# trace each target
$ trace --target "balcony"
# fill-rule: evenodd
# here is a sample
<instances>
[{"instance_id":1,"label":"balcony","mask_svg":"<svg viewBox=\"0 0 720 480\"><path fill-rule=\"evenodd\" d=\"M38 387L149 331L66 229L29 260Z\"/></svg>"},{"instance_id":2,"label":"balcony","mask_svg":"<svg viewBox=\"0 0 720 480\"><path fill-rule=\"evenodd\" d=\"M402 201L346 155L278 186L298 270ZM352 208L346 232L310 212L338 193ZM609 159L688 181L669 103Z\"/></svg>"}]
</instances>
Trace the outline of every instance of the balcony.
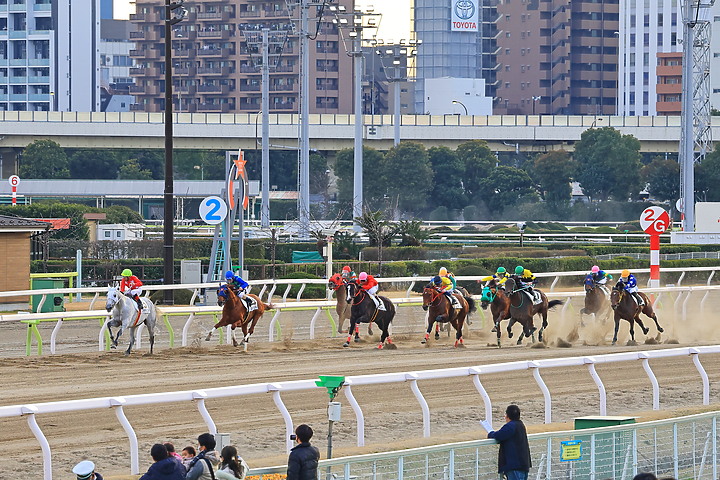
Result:
<instances>
[{"instance_id":1,"label":"balcony","mask_svg":"<svg viewBox=\"0 0 720 480\"><path fill-rule=\"evenodd\" d=\"M295 103L291 102L276 102L278 103L271 104L270 107L271 110L288 111L294 111L296 110Z\"/></svg>"},{"instance_id":2,"label":"balcony","mask_svg":"<svg viewBox=\"0 0 720 480\"><path fill-rule=\"evenodd\" d=\"M144 107L146 106L143 104L133 103L135 104L130 104L130 111L133 112L143 112L145 111Z\"/></svg>"},{"instance_id":3,"label":"balcony","mask_svg":"<svg viewBox=\"0 0 720 480\"><path fill-rule=\"evenodd\" d=\"M49 93L37 93L33 94L29 94L28 99L28 101L35 102L50 102L51 97Z\"/></svg>"},{"instance_id":4,"label":"balcony","mask_svg":"<svg viewBox=\"0 0 720 480\"><path fill-rule=\"evenodd\" d=\"M9 11L14 12L25 12L27 9L27 5L23 2L21 3L15 3L8 5L8 7Z\"/></svg>"},{"instance_id":5,"label":"balcony","mask_svg":"<svg viewBox=\"0 0 720 480\"><path fill-rule=\"evenodd\" d=\"M286 10L263 10L264 16L267 17L282 17L289 18L289 12Z\"/></svg>"},{"instance_id":6,"label":"balcony","mask_svg":"<svg viewBox=\"0 0 720 480\"><path fill-rule=\"evenodd\" d=\"M197 32L197 37L204 39L217 39L226 40L230 38L230 32L227 30L216 30L212 31L201 31Z\"/></svg>"},{"instance_id":7,"label":"balcony","mask_svg":"<svg viewBox=\"0 0 720 480\"><path fill-rule=\"evenodd\" d=\"M10 94L9 97L9 101L13 102L13 101L17 102L18 101L23 102L27 100L27 94Z\"/></svg>"},{"instance_id":8,"label":"balcony","mask_svg":"<svg viewBox=\"0 0 720 480\"><path fill-rule=\"evenodd\" d=\"M682 90L682 83L678 83L674 84L656 84L656 93L660 95L673 94L681 94Z\"/></svg>"},{"instance_id":9,"label":"balcony","mask_svg":"<svg viewBox=\"0 0 720 480\"><path fill-rule=\"evenodd\" d=\"M279 66L272 70L272 72L279 73L293 73L297 72L297 66L281 65L283 66ZM336 66L334 71L339 71L338 70ZM334 70L327 70L329 71L333 71Z\"/></svg>"},{"instance_id":10,"label":"balcony","mask_svg":"<svg viewBox=\"0 0 720 480\"><path fill-rule=\"evenodd\" d=\"M129 93L132 94L145 94L146 92L146 87L144 86L134 85L130 85L129 88Z\"/></svg>"},{"instance_id":11,"label":"balcony","mask_svg":"<svg viewBox=\"0 0 720 480\"><path fill-rule=\"evenodd\" d=\"M33 6L33 10L37 12L40 11L48 11L48 12L52 10L52 4L50 3L35 3Z\"/></svg>"},{"instance_id":12,"label":"balcony","mask_svg":"<svg viewBox=\"0 0 720 480\"><path fill-rule=\"evenodd\" d=\"M203 12L201 13L197 13L196 18L199 21L210 21L222 23L229 23L230 18L230 12Z\"/></svg>"},{"instance_id":13,"label":"balcony","mask_svg":"<svg viewBox=\"0 0 720 480\"><path fill-rule=\"evenodd\" d=\"M130 67L130 74L134 76L156 77L162 74L159 69L150 67Z\"/></svg>"},{"instance_id":14,"label":"balcony","mask_svg":"<svg viewBox=\"0 0 720 480\"><path fill-rule=\"evenodd\" d=\"M194 49L189 50L185 49L173 49L173 57L177 58L190 59L194 59L196 55L196 50ZM131 52L131 57L132 55L132 50Z\"/></svg>"},{"instance_id":15,"label":"balcony","mask_svg":"<svg viewBox=\"0 0 720 480\"><path fill-rule=\"evenodd\" d=\"M221 104L201 104L203 103L197 105L197 112L218 113L228 113L230 109L229 104L225 103Z\"/></svg>"},{"instance_id":16,"label":"balcony","mask_svg":"<svg viewBox=\"0 0 720 480\"><path fill-rule=\"evenodd\" d=\"M197 51L197 55L201 57L209 57L228 58L231 54L231 49L223 48L221 49L202 49Z\"/></svg>"},{"instance_id":17,"label":"balcony","mask_svg":"<svg viewBox=\"0 0 720 480\"><path fill-rule=\"evenodd\" d=\"M240 18L261 18L262 13L261 9L256 11L240 11L239 14Z\"/></svg>"},{"instance_id":18,"label":"balcony","mask_svg":"<svg viewBox=\"0 0 720 480\"><path fill-rule=\"evenodd\" d=\"M49 84L50 80L50 76L29 76L28 79L28 83L31 84Z\"/></svg>"},{"instance_id":19,"label":"balcony","mask_svg":"<svg viewBox=\"0 0 720 480\"><path fill-rule=\"evenodd\" d=\"M198 70L194 67L190 68L182 68L176 67L173 71L174 75L181 76L195 76Z\"/></svg>"},{"instance_id":20,"label":"balcony","mask_svg":"<svg viewBox=\"0 0 720 480\"><path fill-rule=\"evenodd\" d=\"M197 88L195 85L187 85L183 86L175 85L173 88L173 93L175 94L190 95L195 95Z\"/></svg>"},{"instance_id":21,"label":"balcony","mask_svg":"<svg viewBox=\"0 0 720 480\"><path fill-rule=\"evenodd\" d=\"M26 84L27 82L27 77L25 76L13 76L9 78L9 83L12 84Z\"/></svg>"},{"instance_id":22,"label":"balcony","mask_svg":"<svg viewBox=\"0 0 720 480\"><path fill-rule=\"evenodd\" d=\"M131 31L130 34L130 39L145 39L146 33L147 32L141 31Z\"/></svg>"},{"instance_id":23,"label":"balcony","mask_svg":"<svg viewBox=\"0 0 720 480\"><path fill-rule=\"evenodd\" d=\"M8 98L8 94L4 93L0 93L0 102L7 102L9 97Z\"/></svg>"},{"instance_id":24,"label":"balcony","mask_svg":"<svg viewBox=\"0 0 720 480\"><path fill-rule=\"evenodd\" d=\"M197 74L200 76L227 76L229 73L229 67L201 67L197 69Z\"/></svg>"},{"instance_id":25,"label":"balcony","mask_svg":"<svg viewBox=\"0 0 720 480\"><path fill-rule=\"evenodd\" d=\"M198 93L204 94L208 94L227 95L231 88L227 85L200 85L198 88Z\"/></svg>"},{"instance_id":26,"label":"balcony","mask_svg":"<svg viewBox=\"0 0 720 480\"><path fill-rule=\"evenodd\" d=\"M269 90L272 92L280 92L278 91L287 92L293 92L297 91L296 85L292 84L294 85L270 85ZM334 89L337 90L337 87Z\"/></svg>"},{"instance_id":27,"label":"balcony","mask_svg":"<svg viewBox=\"0 0 720 480\"><path fill-rule=\"evenodd\" d=\"M261 73L259 69L257 67L249 65L241 65L240 68L240 72L242 73L257 74Z\"/></svg>"},{"instance_id":28,"label":"balcony","mask_svg":"<svg viewBox=\"0 0 720 480\"><path fill-rule=\"evenodd\" d=\"M160 50L154 49L148 49L144 50L130 50L130 57L135 58L141 58L151 60L156 60L161 58Z\"/></svg>"},{"instance_id":29,"label":"balcony","mask_svg":"<svg viewBox=\"0 0 720 480\"><path fill-rule=\"evenodd\" d=\"M261 89L261 85L259 85L243 84L241 82L239 90L243 92L259 92Z\"/></svg>"}]
</instances>

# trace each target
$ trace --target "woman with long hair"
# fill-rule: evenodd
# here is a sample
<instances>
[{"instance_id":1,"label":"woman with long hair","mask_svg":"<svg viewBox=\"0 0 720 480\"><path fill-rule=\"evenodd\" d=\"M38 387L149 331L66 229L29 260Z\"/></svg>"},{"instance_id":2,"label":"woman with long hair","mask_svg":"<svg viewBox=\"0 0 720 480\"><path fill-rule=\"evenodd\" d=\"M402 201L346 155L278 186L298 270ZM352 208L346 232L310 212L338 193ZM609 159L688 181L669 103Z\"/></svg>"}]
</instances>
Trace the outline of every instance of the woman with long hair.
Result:
<instances>
[{"instance_id":1,"label":"woman with long hair","mask_svg":"<svg viewBox=\"0 0 720 480\"><path fill-rule=\"evenodd\" d=\"M229 445L223 448L220 455L221 461L217 472L216 473L216 478L220 480L233 480L238 479L243 480L247 475L249 468L243 459L239 456L236 448Z\"/></svg>"}]
</instances>

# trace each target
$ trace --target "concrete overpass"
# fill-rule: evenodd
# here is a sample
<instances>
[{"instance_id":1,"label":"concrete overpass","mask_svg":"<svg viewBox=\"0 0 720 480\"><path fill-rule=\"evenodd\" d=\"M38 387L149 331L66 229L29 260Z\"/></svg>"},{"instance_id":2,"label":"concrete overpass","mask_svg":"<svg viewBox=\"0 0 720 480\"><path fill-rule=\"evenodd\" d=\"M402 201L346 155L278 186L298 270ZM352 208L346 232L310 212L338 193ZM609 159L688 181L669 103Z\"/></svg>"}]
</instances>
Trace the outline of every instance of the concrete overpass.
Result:
<instances>
[{"instance_id":1,"label":"concrete overpass","mask_svg":"<svg viewBox=\"0 0 720 480\"><path fill-rule=\"evenodd\" d=\"M486 140L493 151L528 151L541 152L562 148L570 151L587 128L611 126L640 140L642 152L677 152L680 138L680 117L560 116L529 115L515 116L402 115L401 140L417 141L428 147L443 145L454 148L459 144L472 139ZM164 148L164 122L162 113L112 112L105 113L69 112L0 112L2 127L0 134L0 149L23 148L33 141L42 138L52 139L65 148ZM178 149L254 149L260 133L260 116L256 114L204 114L174 113L174 146ZM353 147L354 115L315 114L310 116L311 148L327 151ZM365 145L385 151L393 146L393 115L364 115ZM270 115L270 137L273 148L296 147L298 132L298 115ZM720 138L720 117L712 117L713 138Z\"/></svg>"}]
</instances>

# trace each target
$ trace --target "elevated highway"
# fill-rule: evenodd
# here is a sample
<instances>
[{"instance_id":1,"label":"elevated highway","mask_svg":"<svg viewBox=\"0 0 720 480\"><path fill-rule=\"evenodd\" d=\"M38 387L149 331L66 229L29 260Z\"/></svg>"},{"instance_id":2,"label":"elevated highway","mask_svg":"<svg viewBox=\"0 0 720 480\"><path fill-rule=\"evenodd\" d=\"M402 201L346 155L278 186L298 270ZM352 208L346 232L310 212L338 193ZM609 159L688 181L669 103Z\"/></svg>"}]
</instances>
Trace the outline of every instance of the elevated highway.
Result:
<instances>
[{"instance_id":1,"label":"elevated highway","mask_svg":"<svg viewBox=\"0 0 720 480\"><path fill-rule=\"evenodd\" d=\"M485 139L493 151L546 151L557 149L573 150L574 144L586 129L610 126L640 139L642 152L677 152L680 138L680 117L561 116L524 115L520 116L402 115L401 139L420 142L429 147L443 145L453 148L459 144L472 139ZM0 134L0 148L23 148L36 139L49 138L65 148L164 148L164 122L162 113L112 112L105 113L67 112L0 112L2 127ZM204 114L174 113L174 146L179 149L255 149L260 135L260 114ZM353 147L354 115L310 114L311 149L331 151ZM389 115L364 115L365 144L376 149L390 149L393 143L393 117ZM298 114L270 115L270 135L272 148L296 148L298 133ZM720 118L712 117L713 138L720 138Z\"/></svg>"}]
</instances>

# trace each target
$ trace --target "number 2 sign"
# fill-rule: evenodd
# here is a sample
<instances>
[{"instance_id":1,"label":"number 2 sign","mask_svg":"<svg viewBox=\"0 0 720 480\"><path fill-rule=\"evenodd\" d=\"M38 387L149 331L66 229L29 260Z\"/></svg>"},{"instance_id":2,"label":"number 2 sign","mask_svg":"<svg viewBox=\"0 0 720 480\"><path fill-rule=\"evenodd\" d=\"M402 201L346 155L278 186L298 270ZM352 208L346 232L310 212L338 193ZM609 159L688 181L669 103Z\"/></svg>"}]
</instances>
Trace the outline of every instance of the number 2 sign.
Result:
<instances>
[{"instance_id":1,"label":"number 2 sign","mask_svg":"<svg viewBox=\"0 0 720 480\"><path fill-rule=\"evenodd\" d=\"M217 196L210 196L203 199L199 208L199 214L204 222L211 225L215 225L224 221L227 215L228 211L227 205L223 199Z\"/></svg>"},{"instance_id":2,"label":"number 2 sign","mask_svg":"<svg viewBox=\"0 0 720 480\"><path fill-rule=\"evenodd\" d=\"M665 232L670 227L670 218L667 212L660 207L652 206L643 211L640 218L640 224L642 229L649 235L659 235Z\"/></svg>"}]
</instances>

